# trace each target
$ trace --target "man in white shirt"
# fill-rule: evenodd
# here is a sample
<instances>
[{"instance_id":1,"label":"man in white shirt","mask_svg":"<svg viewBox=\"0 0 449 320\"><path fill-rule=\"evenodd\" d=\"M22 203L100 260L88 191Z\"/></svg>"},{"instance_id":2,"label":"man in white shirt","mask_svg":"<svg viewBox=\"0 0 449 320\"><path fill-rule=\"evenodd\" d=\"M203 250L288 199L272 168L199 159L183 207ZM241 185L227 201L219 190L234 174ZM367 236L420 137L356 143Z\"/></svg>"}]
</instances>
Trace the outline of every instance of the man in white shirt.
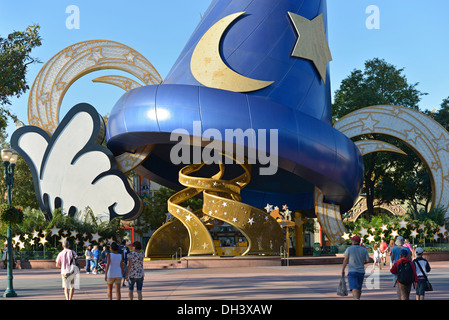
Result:
<instances>
[{"instance_id":1,"label":"man in white shirt","mask_svg":"<svg viewBox=\"0 0 449 320\"><path fill-rule=\"evenodd\" d=\"M75 288L74 283L75 285L75 279L78 275L79 271L75 265L71 264L72 258L76 259L77 257L76 253L70 249L70 245L68 241L64 241L63 244L63 249L58 255L56 259L56 266L61 269L62 285L65 294L66 300L72 300Z\"/></svg>"}]
</instances>

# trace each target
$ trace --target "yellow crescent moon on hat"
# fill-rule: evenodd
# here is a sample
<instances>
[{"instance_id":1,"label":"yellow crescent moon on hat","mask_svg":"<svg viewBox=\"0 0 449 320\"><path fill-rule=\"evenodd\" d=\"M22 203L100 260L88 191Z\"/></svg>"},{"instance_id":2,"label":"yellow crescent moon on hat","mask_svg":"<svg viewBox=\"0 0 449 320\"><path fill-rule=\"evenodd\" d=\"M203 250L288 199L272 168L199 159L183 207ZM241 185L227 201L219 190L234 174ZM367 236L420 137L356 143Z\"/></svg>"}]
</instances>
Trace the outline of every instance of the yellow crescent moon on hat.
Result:
<instances>
[{"instance_id":1,"label":"yellow crescent moon on hat","mask_svg":"<svg viewBox=\"0 0 449 320\"><path fill-rule=\"evenodd\" d=\"M265 81L248 78L234 71L225 64L220 53L220 44L222 36L231 23L246 12L239 12L228 16L215 23L203 36L198 43L192 55L191 62L191 71L196 80L205 86L220 89L237 92L247 92L259 90L271 85L274 81Z\"/></svg>"}]
</instances>

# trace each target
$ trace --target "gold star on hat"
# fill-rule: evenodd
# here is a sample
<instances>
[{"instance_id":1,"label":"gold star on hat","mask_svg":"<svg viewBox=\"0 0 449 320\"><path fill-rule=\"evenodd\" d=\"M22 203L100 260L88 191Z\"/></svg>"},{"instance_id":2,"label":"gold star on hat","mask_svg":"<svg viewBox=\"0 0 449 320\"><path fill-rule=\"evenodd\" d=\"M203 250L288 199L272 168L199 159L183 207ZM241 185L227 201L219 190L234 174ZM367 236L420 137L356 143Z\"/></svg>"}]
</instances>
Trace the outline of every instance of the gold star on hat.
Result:
<instances>
[{"instance_id":1,"label":"gold star on hat","mask_svg":"<svg viewBox=\"0 0 449 320\"><path fill-rule=\"evenodd\" d=\"M328 43L326 38L324 24L323 15L321 14L312 20L310 20L294 13L288 12L291 20L298 34L298 39L293 51L292 56L309 60L313 62L324 83L326 82L326 77L327 63L332 60L332 58Z\"/></svg>"}]
</instances>

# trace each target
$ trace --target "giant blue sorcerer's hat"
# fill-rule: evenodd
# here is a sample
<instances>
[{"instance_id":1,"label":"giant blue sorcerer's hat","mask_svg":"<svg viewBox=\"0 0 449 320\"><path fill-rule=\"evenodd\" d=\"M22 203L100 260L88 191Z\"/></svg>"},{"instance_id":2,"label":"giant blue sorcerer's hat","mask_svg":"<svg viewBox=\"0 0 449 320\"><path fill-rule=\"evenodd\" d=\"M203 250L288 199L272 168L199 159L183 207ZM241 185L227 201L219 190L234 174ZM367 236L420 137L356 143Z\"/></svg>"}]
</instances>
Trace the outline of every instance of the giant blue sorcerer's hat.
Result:
<instances>
[{"instance_id":1,"label":"giant blue sorcerer's hat","mask_svg":"<svg viewBox=\"0 0 449 320\"><path fill-rule=\"evenodd\" d=\"M291 209L312 209L314 186L320 188L328 202L340 204L342 211L351 208L361 186L363 171L362 160L359 150L352 141L331 126L331 99L329 75L329 64L331 57L326 35L327 17L325 0L214 0L162 84L143 87L132 90L123 95L110 114L107 135L109 148L116 154L131 152L144 145L155 145L154 152L135 170L140 174L173 188L178 188L178 172L182 165L175 165L169 158L171 148L175 142L170 140L170 133L180 128L192 131L192 122L200 123L202 132L208 129L217 129L225 135L225 129L278 129L278 161L279 169L275 175L265 176L253 174L251 182L242 192L244 202L262 208L268 203L288 204Z\"/></svg>"}]
</instances>

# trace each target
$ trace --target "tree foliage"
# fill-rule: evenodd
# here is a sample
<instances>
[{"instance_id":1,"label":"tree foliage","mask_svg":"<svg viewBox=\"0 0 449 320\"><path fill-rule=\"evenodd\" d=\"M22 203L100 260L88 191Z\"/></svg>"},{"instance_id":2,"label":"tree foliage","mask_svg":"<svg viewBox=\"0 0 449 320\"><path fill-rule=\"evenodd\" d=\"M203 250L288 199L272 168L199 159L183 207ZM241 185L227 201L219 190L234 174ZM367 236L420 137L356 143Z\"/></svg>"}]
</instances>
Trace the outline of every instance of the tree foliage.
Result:
<instances>
[{"instance_id":1,"label":"tree foliage","mask_svg":"<svg viewBox=\"0 0 449 320\"><path fill-rule=\"evenodd\" d=\"M11 104L10 97L19 97L26 92L29 88L26 76L28 65L39 62L39 60L31 56L31 51L35 48L41 46L41 38L39 34L40 27L37 25L29 26L25 31L15 31L4 38L0 36L0 134L6 138L5 128L7 127L7 118L10 117L15 121L19 120L7 106Z\"/></svg>"},{"instance_id":2,"label":"tree foliage","mask_svg":"<svg viewBox=\"0 0 449 320\"><path fill-rule=\"evenodd\" d=\"M362 108L377 105L397 105L411 108L415 110L419 109L418 105L421 97L427 94L421 92L417 89L418 83L410 84L403 73L404 69L400 69L382 59L376 58L365 62L365 70L354 69L349 76L342 81L340 87L335 93L332 113L334 120L337 120L345 115Z\"/></svg>"},{"instance_id":3,"label":"tree foliage","mask_svg":"<svg viewBox=\"0 0 449 320\"><path fill-rule=\"evenodd\" d=\"M26 31L16 31L10 34L5 38L0 38L0 103L3 105L10 104L10 97L14 96L19 97L29 89L26 79L26 74L28 65L39 61L30 55L33 48L37 47L41 45L41 39L39 35L39 26L35 25L27 27Z\"/></svg>"},{"instance_id":4,"label":"tree foliage","mask_svg":"<svg viewBox=\"0 0 449 320\"><path fill-rule=\"evenodd\" d=\"M167 202L170 197L176 193L176 191L165 187L161 187L161 188L153 193L150 198L144 201L144 208L142 213L140 217L136 220L135 229L136 233L141 234L157 229L165 223L167 216L168 210L168 206ZM192 198L179 205L186 208L189 207L193 211L197 210L202 208L202 199L196 198Z\"/></svg>"},{"instance_id":5,"label":"tree foliage","mask_svg":"<svg viewBox=\"0 0 449 320\"><path fill-rule=\"evenodd\" d=\"M411 201L415 209L420 204L425 207L429 205L430 183L425 167L415 153L405 145L391 138L378 135L367 135L356 139L382 140L397 146L408 154L404 156L390 153L372 153L364 156L364 192L367 197L368 214L374 214L374 200L379 199L386 202L396 199L402 201ZM364 70L354 69L349 76L342 81L340 87L335 93L333 107L333 115L334 121L358 109L376 105L397 105L419 110L420 97L426 94L417 89L418 83L410 84L404 74L404 69L400 69L382 59L375 58L365 62Z\"/></svg>"}]
</instances>

